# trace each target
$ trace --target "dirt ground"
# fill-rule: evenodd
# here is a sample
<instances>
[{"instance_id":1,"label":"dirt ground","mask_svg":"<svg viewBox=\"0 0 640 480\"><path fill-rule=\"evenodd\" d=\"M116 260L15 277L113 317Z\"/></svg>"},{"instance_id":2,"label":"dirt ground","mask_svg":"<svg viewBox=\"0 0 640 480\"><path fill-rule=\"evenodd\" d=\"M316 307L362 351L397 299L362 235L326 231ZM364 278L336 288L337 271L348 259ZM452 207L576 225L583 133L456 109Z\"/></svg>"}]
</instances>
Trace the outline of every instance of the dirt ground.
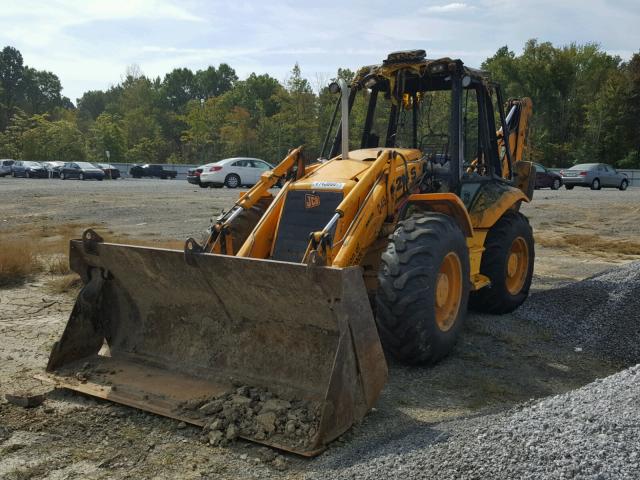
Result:
<instances>
[{"instance_id":1,"label":"dirt ground","mask_svg":"<svg viewBox=\"0 0 640 480\"><path fill-rule=\"evenodd\" d=\"M202 441L200 430L176 421L65 391L51 391L43 405L27 410L4 401L5 394L23 390L42 393L50 388L32 377L44 370L52 343L60 336L75 298L52 287L61 275L45 271L33 276L23 285L0 288L0 479L57 478L303 478L306 472L318 471L318 461L282 454L240 440L227 448L213 447ZM388 383L375 409L362 422L329 447L323 455L338 457L390 441L417 425L432 426L443 420L498 411L528 400L570 390L617 371L622 365L597 357L575 345L559 344L551 333L522 321L517 312L500 317L469 314L462 337L451 355L432 368L411 368L391 363ZM128 180L95 182L0 179L0 250L11 241L36 242L43 255L58 255L70 237L79 236L85 226L93 226L108 239L179 247L188 236L200 239L213 216L232 205L238 190L196 188L183 181ZM640 189L591 191L585 188L571 191L537 191L533 203L522 208L533 225L537 243L533 291L542 291L584 278L608 268L640 258Z\"/></svg>"}]
</instances>

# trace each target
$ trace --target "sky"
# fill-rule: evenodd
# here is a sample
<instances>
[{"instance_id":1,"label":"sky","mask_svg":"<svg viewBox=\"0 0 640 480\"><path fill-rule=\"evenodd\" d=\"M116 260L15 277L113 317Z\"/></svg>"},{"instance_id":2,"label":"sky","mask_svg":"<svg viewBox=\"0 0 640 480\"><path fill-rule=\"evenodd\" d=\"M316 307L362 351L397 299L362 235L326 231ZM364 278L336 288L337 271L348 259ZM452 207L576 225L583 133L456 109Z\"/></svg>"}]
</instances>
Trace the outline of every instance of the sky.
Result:
<instances>
[{"instance_id":1,"label":"sky","mask_svg":"<svg viewBox=\"0 0 640 480\"><path fill-rule=\"evenodd\" d=\"M356 70L359 66L378 63L391 51L423 48L431 59L446 56L461 58L468 65L477 67L504 44L519 54L527 39L534 38L556 44L596 42L609 52L627 59L640 49L640 0L442 0L298 1L270 0L259 1L141 0L30 0L16 1L0 0L0 47L10 45L20 49L26 64L34 68L52 71L61 79L64 94L75 102L86 90L105 89L120 82L129 66L136 65L148 77L161 76L177 67L190 67L193 71L225 62L234 68L241 79L253 72L269 74L283 81L297 61L304 75L316 88L335 75L339 66Z\"/></svg>"}]
</instances>

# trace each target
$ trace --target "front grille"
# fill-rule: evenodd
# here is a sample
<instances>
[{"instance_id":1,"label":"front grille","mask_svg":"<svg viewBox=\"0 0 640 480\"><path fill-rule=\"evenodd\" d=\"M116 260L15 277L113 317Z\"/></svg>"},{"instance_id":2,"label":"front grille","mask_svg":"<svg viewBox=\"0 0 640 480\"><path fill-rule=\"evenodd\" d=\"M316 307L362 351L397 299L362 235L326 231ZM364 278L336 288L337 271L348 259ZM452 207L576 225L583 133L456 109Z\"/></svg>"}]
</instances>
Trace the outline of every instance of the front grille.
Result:
<instances>
[{"instance_id":1,"label":"front grille","mask_svg":"<svg viewBox=\"0 0 640 480\"><path fill-rule=\"evenodd\" d=\"M334 214L337 207L342 200L343 196L342 192L290 191L287 195L283 209L275 242L272 259L300 263L308 246L310 233L323 229Z\"/></svg>"}]
</instances>

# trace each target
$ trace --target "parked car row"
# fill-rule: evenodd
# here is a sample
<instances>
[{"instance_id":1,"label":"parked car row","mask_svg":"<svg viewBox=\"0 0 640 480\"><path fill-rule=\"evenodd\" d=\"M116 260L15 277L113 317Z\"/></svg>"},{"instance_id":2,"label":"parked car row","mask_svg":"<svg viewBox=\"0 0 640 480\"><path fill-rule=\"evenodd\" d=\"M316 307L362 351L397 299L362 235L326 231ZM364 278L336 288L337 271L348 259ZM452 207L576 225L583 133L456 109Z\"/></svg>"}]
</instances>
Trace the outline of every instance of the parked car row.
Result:
<instances>
[{"instance_id":1,"label":"parked car row","mask_svg":"<svg viewBox=\"0 0 640 480\"><path fill-rule=\"evenodd\" d=\"M103 180L104 178L113 179L121 178L120 171L115 167L109 164L94 164L87 162L61 162L57 161L43 162L16 160L5 159L0 161L0 176L5 176L10 175L15 178L19 177L28 178L59 178L63 180L71 179L75 178L81 180L90 179Z\"/></svg>"},{"instance_id":2,"label":"parked car row","mask_svg":"<svg viewBox=\"0 0 640 480\"><path fill-rule=\"evenodd\" d=\"M236 157L222 160L216 162L203 165L188 171L187 180L189 183L198 185L202 188L220 188L224 186L228 188L236 188L242 186L250 186L258 183L263 172L273 169L274 166L263 160L255 158Z\"/></svg>"},{"instance_id":3,"label":"parked car row","mask_svg":"<svg viewBox=\"0 0 640 480\"><path fill-rule=\"evenodd\" d=\"M623 191L627 189L630 183L626 174L618 171L611 165L599 163L578 164L567 169L562 170L558 173L551 171L542 165L535 163L536 175L536 181L535 188L550 188L557 191L563 184L567 190L571 190L576 186L590 187L593 190L599 190L604 187L618 188Z\"/></svg>"}]
</instances>

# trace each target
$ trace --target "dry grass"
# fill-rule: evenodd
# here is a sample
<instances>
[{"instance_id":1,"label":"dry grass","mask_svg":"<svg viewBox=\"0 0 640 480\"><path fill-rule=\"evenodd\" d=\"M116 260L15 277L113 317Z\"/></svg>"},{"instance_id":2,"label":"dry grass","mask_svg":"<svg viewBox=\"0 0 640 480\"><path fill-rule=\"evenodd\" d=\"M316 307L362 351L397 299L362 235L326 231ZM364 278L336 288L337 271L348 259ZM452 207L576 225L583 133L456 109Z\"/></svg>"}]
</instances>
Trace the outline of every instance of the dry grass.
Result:
<instances>
[{"instance_id":1,"label":"dry grass","mask_svg":"<svg viewBox=\"0 0 640 480\"><path fill-rule=\"evenodd\" d=\"M62 254L58 254L48 258L45 262L45 271L51 274L56 275L66 275L72 272L69 265L69 260L67 256Z\"/></svg>"},{"instance_id":2,"label":"dry grass","mask_svg":"<svg viewBox=\"0 0 640 480\"><path fill-rule=\"evenodd\" d=\"M74 295L77 294L82 285L81 279L78 275L74 273L64 275L55 277L48 282L47 286L52 293L59 293L57 294L69 293Z\"/></svg>"},{"instance_id":3,"label":"dry grass","mask_svg":"<svg viewBox=\"0 0 640 480\"><path fill-rule=\"evenodd\" d=\"M536 242L543 246L551 248L566 248L576 250L587 253L592 253L621 256L640 256L640 242L632 240L615 239L607 239L595 234L564 234L551 236L543 234L537 234L535 237Z\"/></svg>"},{"instance_id":4,"label":"dry grass","mask_svg":"<svg viewBox=\"0 0 640 480\"><path fill-rule=\"evenodd\" d=\"M14 240L12 241L2 241L0 244L0 286L8 286L22 283L41 269L41 266L37 256L35 247L32 242Z\"/></svg>"},{"instance_id":5,"label":"dry grass","mask_svg":"<svg viewBox=\"0 0 640 480\"><path fill-rule=\"evenodd\" d=\"M150 236L142 238L131 237L125 234L121 235L113 235L112 231L89 225L81 225L73 223L50 226L46 225L36 225L29 227L22 226L18 229L5 231L0 234L0 287L5 286L19 285L37 273L44 272L60 278L53 278L49 283L52 290L60 293L72 291L76 287L75 281L79 286L79 279L70 271L68 256L70 240L80 238L83 231L87 228L93 228L109 242L122 244L182 250L184 246L184 240L168 240Z\"/></svg>"}]
</instances>

